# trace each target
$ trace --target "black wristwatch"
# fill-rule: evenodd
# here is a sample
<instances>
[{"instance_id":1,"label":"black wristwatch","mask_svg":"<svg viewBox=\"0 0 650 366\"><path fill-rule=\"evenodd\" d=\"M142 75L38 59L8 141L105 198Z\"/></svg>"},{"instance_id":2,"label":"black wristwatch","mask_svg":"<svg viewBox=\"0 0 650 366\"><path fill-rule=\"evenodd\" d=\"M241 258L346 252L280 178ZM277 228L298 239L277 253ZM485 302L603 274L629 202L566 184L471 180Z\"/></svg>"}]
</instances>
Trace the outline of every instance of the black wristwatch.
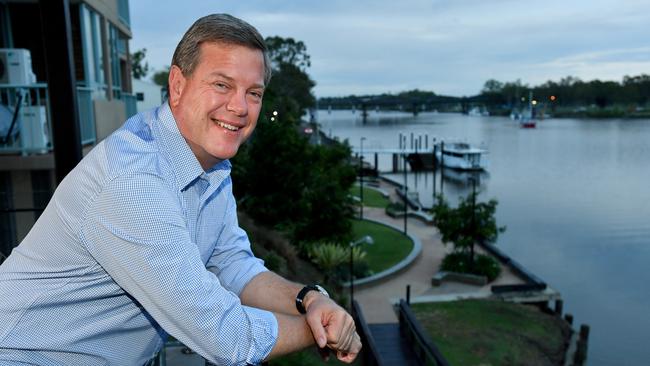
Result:
<instances>
[{"instance_id":1,"label":"black wristwatch","mask_svg":"<svg viewBox=\"0 0 650 366\"><path fill-rule=\"evenodd\" d=\"M320 293L329 298L328 292L321 286L317 284L311 284L313 285L308 285L302 288L298 294L295 300L297 309L299 313L304 314L307 312L303 304L304 298L309 291L316 291Z\"/></svg>"}]
</instances>

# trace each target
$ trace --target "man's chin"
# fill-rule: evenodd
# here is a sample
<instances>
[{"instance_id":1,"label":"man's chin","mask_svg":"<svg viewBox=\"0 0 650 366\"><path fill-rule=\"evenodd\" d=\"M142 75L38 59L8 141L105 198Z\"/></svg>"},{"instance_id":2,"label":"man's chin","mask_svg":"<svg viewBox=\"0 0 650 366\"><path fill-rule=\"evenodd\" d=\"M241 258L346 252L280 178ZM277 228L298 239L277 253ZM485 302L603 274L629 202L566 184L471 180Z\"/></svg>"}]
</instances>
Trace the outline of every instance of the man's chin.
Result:
<instances>
[{"instance_id":1,"label":"man's chin","mask_svg":"<svg viewBox=\"0 0 650 366\"><path fill-rule=\"evenodd\" d=\"M220 161L227 160L233 158L237 153L238 149L235 149L231 151L221 151L216 154L213 154L212 156Z\"/></svg>"}]
</instances>

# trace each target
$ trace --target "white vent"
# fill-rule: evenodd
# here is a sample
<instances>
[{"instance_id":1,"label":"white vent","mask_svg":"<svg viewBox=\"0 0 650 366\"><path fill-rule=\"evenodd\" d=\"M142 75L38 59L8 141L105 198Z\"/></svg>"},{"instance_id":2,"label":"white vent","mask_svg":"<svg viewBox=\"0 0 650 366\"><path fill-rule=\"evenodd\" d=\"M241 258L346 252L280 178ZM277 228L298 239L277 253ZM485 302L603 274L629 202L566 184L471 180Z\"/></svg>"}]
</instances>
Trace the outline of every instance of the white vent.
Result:
<instances>
[{"instance_id":1,"label":"white vent","mask_svg":"<svg viewBox=\"0 0 650 366\"><path fill-rule=\"evenodd\" d=\"M36 82L35 75L32 70L31 58L30 51L26 49L0 49L0 84L8 84L20 86L24 86L32 84Z\"/></svg>"}]
</instances>

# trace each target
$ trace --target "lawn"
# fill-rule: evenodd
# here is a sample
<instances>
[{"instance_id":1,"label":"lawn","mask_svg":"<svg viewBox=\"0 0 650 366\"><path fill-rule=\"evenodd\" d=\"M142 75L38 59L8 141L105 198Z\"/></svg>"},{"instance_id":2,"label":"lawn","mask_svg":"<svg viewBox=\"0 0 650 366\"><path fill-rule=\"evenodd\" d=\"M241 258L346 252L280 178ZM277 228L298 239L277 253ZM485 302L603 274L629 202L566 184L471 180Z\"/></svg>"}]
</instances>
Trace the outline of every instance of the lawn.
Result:
<instances>
[{"instance_id":1,"label":"lawn","mask_svg":"<svg viewBox=\"0 0 650 366\"><path fill-rule=\"evenodd\" d=\"M388 205L389 201L388 199L384 197L381 193L376 190L367 187L363 187L363 200L364 206L371 207L384 208ZM350 188L350 194L358 198L360 193L359 189L359 185L355 185Z\"/></svg>"},{"instance_id":2,"label":"lawn","mask_svg":"<svg viewBox=\"0 0 650 366\"><path fill-rule=\"evenodd\" d=\"M462 300L460 301L418 304L411 305L416 317L435 344L451 365L560 365L565 351L564 345L570 334L570 328L559 318L542 312L535 307L493 300Z\"/></svg>"},{"instance_id":3,"label":"lawn","mask_svg":"<svg viewBox=\"0 0 650 366\"><path fill-rule=\"evenodd\" d=\"M400 231L394 229L384 225L364 220L353 220L353 231L355 239L368 235L372 237L374 241L373 245L365 244L360 245L367 253L366 259L370 269L373 273L377 273L387 269L395 265L407 256L413 248L413 242Z\"/></svg>"}]
</instances>

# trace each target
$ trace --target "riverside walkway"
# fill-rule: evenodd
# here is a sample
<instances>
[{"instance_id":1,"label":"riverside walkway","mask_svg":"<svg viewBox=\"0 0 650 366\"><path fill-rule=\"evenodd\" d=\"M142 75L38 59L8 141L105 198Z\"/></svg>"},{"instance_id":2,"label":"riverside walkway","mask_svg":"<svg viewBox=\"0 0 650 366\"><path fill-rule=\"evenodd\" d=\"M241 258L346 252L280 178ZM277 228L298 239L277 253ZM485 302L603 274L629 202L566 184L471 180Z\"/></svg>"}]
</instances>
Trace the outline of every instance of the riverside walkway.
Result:
<instances>
[{"instance_id":1,"label":"riverside walkway","mask_svg":"<svg viewBox=\"0 0 650 366\"><path fill-rule=\"evenodd\" d=\"M444 282L439 286L433 287L430 280L439 270L440 265L445 255L452 250L452 246L443 244L436 228L417 219L408 218L407 225L407 232L421 240L422 249L421 253L409 267L391 277L355 287L355 299L360 305L366 320L369 324L376 324L397 323L398 319L393 307L400 299L406 297L406 286L410 284L411 302L450 300L464 298L487 297L491 295L491 285L514 285L526 282L507 268L503 268L501 275L493 282L484 286L477 286L451 282ZM402 231L404 218L393 218L385 214L385 209L364 207L364 217L370 219L384 223ZM391 195L391 199L395 200L395 187L385 182L381 182L380 188Z\"/></svg>"},{"instance_id":2,"label":"riverside walkway","mask_svg":"<svg viewBox=\"0 0 650 366\"><path fill-rule=\"evenodd\" d=\"M421 247L420 255L404 269L387 277L368 283L356 285L355 298L360 307L383 364L393 365L419 365L423 362L415 355L413 347L401 332L399 321L395 308L400 298L406 298L406 287L410 285L410 302L448 301L464 298L488 297L492 295L491 285L513 285L526 283L525 281L512 272L508 267L503 267L502 272L498 279L485 286L476 286L453 282L445 282L435 287L431 284L432 277L439 271L442 260L446 254L452 250L452 245L444 245L435 226L426 223L419 219L407 218L407 233L420 241ZM395 218L388 216L383 208L364 207L364 218L390 225L401 232L404 227L404 218ZM386 182L381 182L379 189L389 193L391 201L397 201L395 187Z\"/></svg>"}]
</instances>

